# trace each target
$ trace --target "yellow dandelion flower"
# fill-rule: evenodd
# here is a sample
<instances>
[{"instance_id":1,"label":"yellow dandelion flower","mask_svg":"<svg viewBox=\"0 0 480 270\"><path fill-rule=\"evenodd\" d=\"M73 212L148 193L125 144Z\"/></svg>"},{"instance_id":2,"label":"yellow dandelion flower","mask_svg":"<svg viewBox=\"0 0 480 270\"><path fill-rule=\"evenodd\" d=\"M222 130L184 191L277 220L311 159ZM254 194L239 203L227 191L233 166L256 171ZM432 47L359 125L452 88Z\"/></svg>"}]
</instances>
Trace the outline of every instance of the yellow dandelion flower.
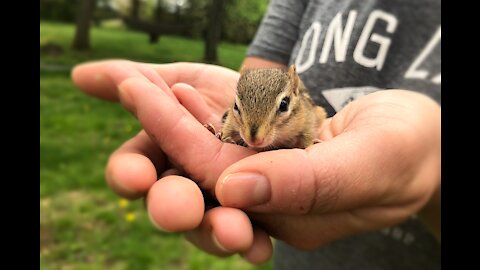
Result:
<instances>
[{"instance_id":1,"label":"yellow dandelion flower","mask_svg":"<svg viewBox=\"0 0 480 270\"><path fill-rule=\"evenodd\" d=\"M120 199L118 205L119 203L119 207L121 208L125 208L129 205L129 201L125 199Z\"/></svg>"},{"instance_id":2,"label":"yellow dandelion flower","mask_svg":"<svg viewBox=\"0 0 480 270\"><path fill-rule=\"evenodd\" d=\"M125 220L128 222L133 222L136 218L136 214L132 212L130 212L125 215Z\"/></svg>"}]
</instances>

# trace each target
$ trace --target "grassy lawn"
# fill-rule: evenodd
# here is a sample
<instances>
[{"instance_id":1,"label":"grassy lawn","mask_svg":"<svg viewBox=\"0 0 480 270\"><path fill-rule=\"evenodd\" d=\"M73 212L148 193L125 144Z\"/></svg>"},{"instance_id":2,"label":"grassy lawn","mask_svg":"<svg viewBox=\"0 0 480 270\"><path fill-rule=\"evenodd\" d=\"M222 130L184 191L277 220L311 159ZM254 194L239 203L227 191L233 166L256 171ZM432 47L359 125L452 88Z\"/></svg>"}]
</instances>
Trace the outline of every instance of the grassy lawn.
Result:
<instances>
[{"instance_id":1,"label":"grassy lawn","mask_svg":"<svg viewBox=\"0 0 480 270\"><path fill-rule=\"evenodd\" d=\"M91 32L91 44L94 50L80 53L70 50L71 43L74 35L74 29L72 25L48 22L41 22L40 27L40 46L50 43L54 43L62 46L66 53L59 56L41 54L40 64L57 64L71 66L77 63L94 59L119 58L148 62L163 63L181 61L202 62L204 46L202 41L189 39L181 37L167 36L161 36L157 44L149 44L147 34L127 31L121 28L115 27L93 28ZM238 70L246 51L246 46L226 43L221 43L219 50L219 57L220 65Z\"/></svg>"},{"instance_id":2,"label":"grassy lawn","mask_svg":"<svg viewBox=\"0 0 480 270\"><path fill-rule=\"evenodd\" d=\"M74 30L72 25L44 22L40 23L40 45L51 43L62 45L64 52L60 55L47 55L41 52L40 103L40 210L40 269L271 269L271 262L259 267L253 267L237 256L222 259L200 252L178 234L166 234L155 230L148 220L141 201L126 202L121 200L106 187L103 170L110 152L138 131L140 127L132 116L115 104L99 101L84 95L77 90L69 78L69 69L77 63L94 59L121 58L149 62L200 61L203 50L203 42L170 36L161 37L158 44L150 45L146 35L120 29L94 28L91 34L93 50L86 53L77 53L69 50ZM220 48L220 60L222 65L237 69L245 53L245 45L222 44ZM61 71L49 71L41 66L62 66Z\"/></svg>"}]
</instances>

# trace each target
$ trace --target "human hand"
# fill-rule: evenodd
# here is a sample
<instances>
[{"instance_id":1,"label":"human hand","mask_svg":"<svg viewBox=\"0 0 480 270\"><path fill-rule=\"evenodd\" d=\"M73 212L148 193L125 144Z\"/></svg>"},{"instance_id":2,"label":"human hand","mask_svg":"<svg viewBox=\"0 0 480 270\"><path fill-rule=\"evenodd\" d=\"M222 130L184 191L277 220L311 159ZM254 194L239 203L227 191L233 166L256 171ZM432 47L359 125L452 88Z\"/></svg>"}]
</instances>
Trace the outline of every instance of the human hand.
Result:
<instances>
[{"instance_id":1,"label":"human hand","mask_svg":"<svg viewBox=\"0 0 480 270\"><path fill-rule=\"evenodd\" d=\"M440 159L441 155L440 134L440 107L432 100L421 94L402 90L378 91L352 102L325 123L320 136L323 143L313 145L305 150L293 149L264 152L242 159L225 170L218 180L215 194L222 205L244 209L253 221L273 236L301 249L313 249L332 241L350 235L386 227L400 222L417 213L426 214L421 210L428 208L437 214L427 214L434 219L434 231L439 239Z\"/></svg>"},{"instance_id":2,"label":"human hand","mask_svg":"<svg viewBox=\"0 0 480 270\"><path fill-rule=\"evenodd\" d=\"M420 95L403 91L388 91L390 95L384 96L384 92L370 95L352 103L325 124L321 137L325 141L306 150L280 150L287 155L279 157L280 152L261 153L255 156L262 159L256 172L264 173L268 177L271 194L267 206L253 207L249 197L240 197L243 193L252 194L254 203L258 203L259 189L248 187L252 181L222 181L217 182L217 196L224 205L249 208L251 216L272 234L300 248L311 248L350 234L372 229L401 221L420 208L430 198L436 186L439 190L439 179L430 174L439 174L439 144L439 123L435 122L439 109L433 102ZM232 251L241 251L234 243L241 243L240 236L235 242L233 235L248 236L248 222L237 222L238 227L229 227L228 218L218 223L206 218L201 225L209 224L213 226L200 226L191 237L195 243L210 252L218 255L229 254L218 249L213 243L209 233L215 234L219 243ZM126 92L130 92L130 97L125 98L124 105L128 108L146 112L150 99L146 92L136 91L131 84L125 87ZM271 245L261 230L257 230L254 239L246 254L271 254ZM224 174L244 168L248 168L249 162L253 162L252 156L229 168ZM405 154L406 159L393 169L385 169L394 162L395 153ZM216 182L218 171L212 168L211 174L197 176L208 182ZM402 181L396 183L389 181L385 183L377 181L382 176L397 177ZM303 184L318 185L317 181L325 185L325 189L316 189L312 192ZM386 156L386 160L381 161L385 146L391 144L395 146ZM154 217L157 223L165 223L169 214L165 211L165 215ZM272 171L285 172L286 168L290 171L278 178L271 178ZM299 208L290 207L292 194L296 195L300 200L292 205ZM392 144L406 134L403 146ZM283 165L292 158L291 162L284 166L264 167L271 160L274 165ZM207 148L203 150L219 155L218 148ZM433 126L425 126L422 120L433 119ZM175 202L165 191L164 202ZM132 105L127 100L134 96L139 99ZM223 170L224 166L237 158L233 158L217 167ZM429 174L426 181L418 181L423 174ZM419 133L415 135L409 134L414 128L418 128ZM302 205L311 206L311 211L302 210ZM151 194L160 194L159 189L152 188ZM328 175L323 180L319 176L319 171ZM202 133L200 141L210 141ZM304 172L300 171L306 165L310 170ZM290 182L283 182L288 176L292 176ZM359 153L363 159L352 158ZM415 149L422 140L426 143ZM235 146L224 145L223 150ZM408 168L403 174L399 168ZM294 181L299 178L307 179L300 182ZM368 170L361 170L366 163ZM400 192L393 192L398 185ZM350 193L348 187L357 191ZM307 162L298 164L299 159ZM413 160L422 161L415 165ZM222 233L218 233L222 228L226 230ZM346 221L345 225L335 226ZM316 199L317 203L313 203L311 199ZM194 131L185 130L186 134ZM435 136L427 138L430 133ZM318 155L319 159L311 159ZM295 187L295 183L303 183ZM144 119L149 115L145 112ZM312 164L319 164L318 168Z\"/></svg>"},{"instance_id":3,"label":"human hand","mask_svg":"<svg viewBox=\"0 0 480 270\"><path fill-rule=\"evenodd\" d=\"M112 101L119 101L138 118L145 128L138 135L126 142L110 156L106 171L107 184L119 195L132 199L147 195L147 209L153 223L162 230L186 232L187 238L196 245L208 252L220 256L225 256L238 252L252 263L260 263L271 257L272 247L267 234L259 228L253 228L246 214L242 211L234 208L220 207L207 210L204 214L204 203L202 193L196 184L189 179L178 175L177 167L183 169L204 189L213 193L216 180L224 168L238 160L254 153L245 148L232 145L224 145L205 129L200 123L212 123L219 129L220 118L233 99L238 73L228 69L210 65L183 63L156 65L117 60L82 64L72 71L72 79L86 93L95 97ZM180 103L189 108L190 112L183 109Z\"/></svg>"}]
</instances>

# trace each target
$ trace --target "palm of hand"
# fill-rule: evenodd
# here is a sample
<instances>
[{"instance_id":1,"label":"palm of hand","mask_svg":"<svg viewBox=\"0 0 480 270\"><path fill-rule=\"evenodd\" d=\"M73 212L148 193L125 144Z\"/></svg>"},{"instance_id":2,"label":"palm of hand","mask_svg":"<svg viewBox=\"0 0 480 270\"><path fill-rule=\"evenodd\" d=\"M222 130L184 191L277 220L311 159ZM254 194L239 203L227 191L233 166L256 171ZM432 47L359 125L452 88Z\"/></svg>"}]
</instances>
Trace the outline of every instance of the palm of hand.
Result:
<instances>
[{"instance_id":1,"label":"palm of hand","mask_svg":"<svg viewBox=\"0 0 480 270\"><path fill-rule=\"evenodd\" d=\"M200 109L206 110L206 117L209 118L208 114L211 114L211 120L215 120L213 126L218 127L222 115L234 100L236 84L240 75L232 70L222 67L211 65L188 63L177 63L168 65L152 65L152 68L163 77L169 86L175 89L175 85L179 83L184 83L193 87L201 96L202 100L195 100L198 102L205 102L206 105ZM198 106L194 99L191 103L185 105L191 105L188 110L193 111L198 110L193 106ZM205 111L198 114L205 115ZM168 74L164 71L168 70Z\"/></svg>"}]
</instances>

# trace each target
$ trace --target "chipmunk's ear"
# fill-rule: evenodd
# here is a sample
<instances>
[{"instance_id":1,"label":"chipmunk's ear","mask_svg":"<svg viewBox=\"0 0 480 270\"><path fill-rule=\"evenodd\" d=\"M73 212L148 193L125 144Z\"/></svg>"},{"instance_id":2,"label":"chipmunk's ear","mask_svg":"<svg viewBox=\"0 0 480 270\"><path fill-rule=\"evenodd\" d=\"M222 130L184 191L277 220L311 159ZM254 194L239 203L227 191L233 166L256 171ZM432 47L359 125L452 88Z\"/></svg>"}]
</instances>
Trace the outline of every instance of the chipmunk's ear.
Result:
<instances>
[{"instance_id":1,"label":"chipmunk's ear","mask_svg":"<svg viewBox=\"0 0 480 270\"><path fill-rule=\"evenodd\" d=\"M291 83L291 87L295 95L298 95L299 91L299 79L298 75L296 71L296 67L293 63L288 69L287 73L290 78Z\"/></svg>"}]
</instances>

